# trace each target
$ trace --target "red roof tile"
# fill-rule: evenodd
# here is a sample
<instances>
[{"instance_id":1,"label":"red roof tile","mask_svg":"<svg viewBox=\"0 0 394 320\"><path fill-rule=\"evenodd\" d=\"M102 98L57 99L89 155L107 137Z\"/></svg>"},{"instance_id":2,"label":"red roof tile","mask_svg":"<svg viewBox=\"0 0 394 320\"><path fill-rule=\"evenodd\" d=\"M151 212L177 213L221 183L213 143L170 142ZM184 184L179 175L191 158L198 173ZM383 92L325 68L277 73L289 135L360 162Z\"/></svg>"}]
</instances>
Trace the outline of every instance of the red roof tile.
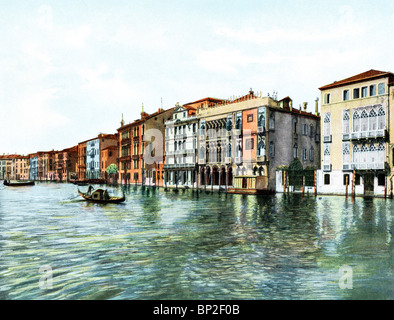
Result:
<instances>
[{"instance_id":1,"label":"red roof tile","mask_svg":"<svg viewBox=\"0 0 394 320\"><path fill-rule=\"evenodd\" d=\"M320 87L319 90L323 90L331 88L333 88L341 86L345 84L349 84L358 82L386 76L392 75L394 76L393 74L389 72L385 72L372 69L370 70L351 77L338 81L336 81L330 84Z\"/></svg>"}]
</instances>

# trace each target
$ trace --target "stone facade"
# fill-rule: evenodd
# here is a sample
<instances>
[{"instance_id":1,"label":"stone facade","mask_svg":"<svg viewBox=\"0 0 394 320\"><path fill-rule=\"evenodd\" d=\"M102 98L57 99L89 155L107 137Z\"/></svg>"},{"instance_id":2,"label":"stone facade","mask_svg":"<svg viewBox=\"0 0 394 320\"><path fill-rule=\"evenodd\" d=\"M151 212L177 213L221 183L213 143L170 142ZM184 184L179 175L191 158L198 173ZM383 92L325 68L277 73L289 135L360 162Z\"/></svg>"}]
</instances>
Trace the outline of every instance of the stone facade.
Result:
<instances>
[{"instance_id":1,"label":"stone facade","mask_svg":"<svg viewBox=\"0 0 394 320\"><path fill-rule=\"evenodd\" d=\"M196 175L196 161L197 139L198 120L196 114L196 108L193 102L182 106L177 105L170 120L165 123L166 128L165 135L165 147L166 163L164 167L165 169L165 186L176 187L180 186L190 188L196 187L197 182Z\"/></svg>"},{"instance_id":2,"label":"stone facade","mask_svg":"<svg viewBox=\"0 0 394 320\"><path fill-rule=\"evenodd\" d=\"M392 89L394 74L375 70L368 71L330 84L320 88L322 101L321 113L322 117L322 126L321 130L322 140L321 148L322 158L321 170L318 175L318 193L344 194L347 192L355 195L376 196L382 196L392 194L392 183L393 149L394 133L391 127L394 120L392 108L393 102Z\"/></svg>"}]
</instances>

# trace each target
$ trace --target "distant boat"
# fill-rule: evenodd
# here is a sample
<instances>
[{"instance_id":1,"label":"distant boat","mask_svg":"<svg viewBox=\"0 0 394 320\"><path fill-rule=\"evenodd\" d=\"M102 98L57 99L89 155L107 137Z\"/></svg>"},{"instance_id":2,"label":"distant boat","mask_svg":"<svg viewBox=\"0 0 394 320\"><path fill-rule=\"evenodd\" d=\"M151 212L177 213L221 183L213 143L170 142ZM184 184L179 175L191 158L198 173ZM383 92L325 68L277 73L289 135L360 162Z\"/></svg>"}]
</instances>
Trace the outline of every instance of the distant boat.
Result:
<instances>
[{"instance_id":1,"label":"distant boat","mask_svg":"<svg viewBox=\"0 0 394 320\"><path fill-rule=\"evenodd\" d=\"M11 182L11 180L4 180L3 184L6 186L30 186L35 185L35 183L34 181L26 180L16 180Z\"/></svg>"},{"instance_id":2,"label":"distant boat","mask_svg":"<svg viewBox=\"0 0 394 320\"><path fill-rule=\"evenodd\" d=\"M86 193L82 192L78 189L78 192L85 200L98 203L120 203L125 201L125 197L124 192L122 197L110 196L107 191L108 190L102 189L97 189L93 191L93 187L91 185Z\"/></svg>"}]
</instances>

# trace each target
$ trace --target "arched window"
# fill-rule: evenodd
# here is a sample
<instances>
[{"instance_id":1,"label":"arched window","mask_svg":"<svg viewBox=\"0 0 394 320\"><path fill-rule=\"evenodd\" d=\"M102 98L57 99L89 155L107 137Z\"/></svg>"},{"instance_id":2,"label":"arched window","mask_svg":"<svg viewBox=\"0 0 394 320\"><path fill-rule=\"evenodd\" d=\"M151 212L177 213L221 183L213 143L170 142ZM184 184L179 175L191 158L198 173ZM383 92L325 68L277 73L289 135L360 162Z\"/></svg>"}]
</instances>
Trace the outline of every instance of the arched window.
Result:
<instances>
[{"instance_id":1,"label":"arched window","mask_svg":"<svg viewBox=\"0 0 394 320\"><path fill-rule=\"evenodd\" d=\"M312 163L314 160L314 149L312 146L309 151L309 159Z\"/></svg>"},{"instance_id":2,"label":"arched window","mask_svg":"<svg viewBox=\"0 0 394 320\"><path fill-rule=\"evenodd\" d=\"M343 164L349 164L350 162L350 147L349 143L343 143Z\"/></svg>"},{"instance_id":3,"label":"arched window","mask_svg":"<svg viewBox=\"0 0 394 320\"><path fill-rule=\"evenodd\" d=\"M200 148L199 157L200 159L204 159L205 157L205 149L203 146Z\"/></svg>"},{"instance_id":4,"label":"arched window","mask_svg":"<svg viewBox=\"0 0 394 320\"><path fill-rule=\"evenodd\" d=\"M263 127L264 129L265 125L265 117L263 113L260 113L258 119L258 127Z\"/></svg>"},{"instance_id":5,"label":"arched window","mask_svg":"<svg viewBox=\"0 0 394 320\"><path fill-rule=\"evenodd\" d=\"M274 130L275 128L275 117L274 112L271 112L269 116L269 128L270 130Z\"/></svg>"},{"instance_id":6,"label":"arched window","mask_svg":"<svg viewBox=\"0 0 394 320\"><path fill-rule=\"evenodd\" d=\"M275 148L274 143L272 140L269 144L269 157L274 157L275 155Z\"/></svg>"},{"instance_id":7,"label":"arched window","mask_svg":"<svg viewBox=\"0 0 394 320\"><path fill-rule=\"evenodd\" d=\"M355 163L359 163L360 161L360 150L358 146L359 145L354 145L353 148L353 162Z\"/></svg>"},{"instance_id":8,"label":"arched window","mask_svg":"<svg viewBox=\"0 0 394 320\"><path fill-rule=\"evenodd\" d=\"M381 142L378 147L377 152L378 150L378 162L380 163L384 163L386 158L386 151L385 144L382 142Z\"/></svg>"},{"instance_id":9,"label":"arched window","mask_svg":"<svg viewBox=\"0 0 394 320\"><path fill-rule=\"evenodd\" d=\"M363 110L361 114L361 131L364 132L368 131L368 113L365 111L367 110Z\"/></svg>"},{"instance_id":10,"label":"arched window","mask_svg":"<svg viewBox=\"0 0 394 320\"><path fill-rule=\"evenodd\" d=\"M325 145L324 143L323 158L323 162L325 165L329 165L330 163L330 145L331 144L327 143Z\"/></svg>"},{"instance_id":11,"label":"arched window","mask_svg":"<svg viewBox=\"0 0 394 320\"><path fill-rule=\"evenodd\" d=\"M261 138L263 137L259 137L258 145L257 148L257 152L258 156L264 156L265 154L265 144L263 139Z\"/></svg>"},{"instance_id":12,"label":"arched window","mask_svg":"<svg viewBox=\"0 0 394 320\"><path fill-rule=\"evenodd\" d=\"M298 146L296 142L293 147L293 158L297 158L298 154Z\"/></svg>"},{"instance_id":13,"label":"arched window","mask_svg":"<svg viewBox=\"0 0 394 320\"><path fill-rule=\"evenodd\" d=\"M365 143L364 143L361 148L361 161L359 162L364 163L368 162L367 161L368 153L368 148Z\"/></svg>"},{"instance_id":14,"label":"arched window","mask_svg":"<svg viewBox=\"0 0 394 320\"><path fill-rule=\"evenodd\" d=\"M378 113L378 129L380 130L384 130L386 127L386 122L385 111L383 107L380 107Z\"/></svg>"},{"instance_id":15,"label":"arched window","mask_svg":"<svg viewBox=\"0 0 394 320\"><path fill-rule=\"evenodd\" d=\"M377 149L374 143L371 143L369 147L368 158L368 163L373 163L377 162L378 159L377 158L378 154Z\"/></svg>"},{"instance_id":16,"label":"arched window","mask_svg":"<svg viewBox=\"0 0 394 320\"><path fill-rule=\"evenodd\" d=\"M343 133L346 134L350 133L350 117L349 110L345 110L343 113Z\"/></svg>"},{"instance_id":17,"label":"arched window","mask_svg":"<svg viewBox=\"0 0 394 320\"><path fill-rule=\"evenodd\" d=\"M359 132L360 130L360 115L358 111L357 110L353 112L353 132Z\"/></svg>"},{"instance_id":18,"label":"arched window","mask_svg":"<svg viewBox=\"0 0 394 320\"><path fill-rule=\"evenodd\" d=\"M373 109L372 108L369 114L369 130L373 131L377 130L378 126L377 119L377 114L375 110Z\"/></svg>"},{"instance_id":19,"label":"arched window","mask_svg":"<svg viewBox=\"0 0 394 320\"><path fill-rule=\"evenodd\" d=\"M330 128L330 124L331 120L330 117L330 113L325 113L324 117L323 130L324 136L329 136L331 131Z\"/></svg>"}]
</instances>

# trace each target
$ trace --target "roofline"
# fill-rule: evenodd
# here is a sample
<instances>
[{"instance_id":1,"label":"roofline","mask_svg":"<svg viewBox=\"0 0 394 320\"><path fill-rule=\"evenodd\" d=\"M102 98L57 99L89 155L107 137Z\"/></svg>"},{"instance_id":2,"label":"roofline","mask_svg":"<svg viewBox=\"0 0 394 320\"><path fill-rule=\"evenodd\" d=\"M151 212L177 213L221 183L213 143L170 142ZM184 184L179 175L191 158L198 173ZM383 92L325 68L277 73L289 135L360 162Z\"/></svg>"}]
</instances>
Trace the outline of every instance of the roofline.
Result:
<instances>
[{"instance_id":1,"label":"roofline","mask_svg":"<svg viewBox=\"0 0 394 320\"><path fill-rule=\"evenodd\" d=\"M369 81L367 80L377 79L389 76L394 76L394 74L390 72L382 72L382 73L364 77L362 78L351 80L345 81L350 78L348 78L337 81L319 88L318 89L322 91L323 90L339 87L343 86L360 82Z\"/></svg>"},{"instance_id":2,"label":"roofline","mask_svg":"<svg viewBox=\"0 0 394 320\"><path fill-rule=\"evenodd\" d=\"M189 106L187 105L198 103L204 101L227 101L226 99L222 99L210 97L205 97L207 98L200 99L196 101L187 103L182 105L185 106Z\"/></svg>"},{"instance_id":3,"label":"roofline","mask_svg":"<svg viewBox=\"0 0 394 320\"><path fill-rule=\"evenodd\" d=\"M117 139L116 135L119 133L115 133L113 134L98 134L98 136L94 138L89 139L78 143L78 145L81 144L94 140L102 138L106 138L114 140L114 139L118 140ZM108 138L108 136L113 136L113 138Z\"/></svg>"}]
</instances>

